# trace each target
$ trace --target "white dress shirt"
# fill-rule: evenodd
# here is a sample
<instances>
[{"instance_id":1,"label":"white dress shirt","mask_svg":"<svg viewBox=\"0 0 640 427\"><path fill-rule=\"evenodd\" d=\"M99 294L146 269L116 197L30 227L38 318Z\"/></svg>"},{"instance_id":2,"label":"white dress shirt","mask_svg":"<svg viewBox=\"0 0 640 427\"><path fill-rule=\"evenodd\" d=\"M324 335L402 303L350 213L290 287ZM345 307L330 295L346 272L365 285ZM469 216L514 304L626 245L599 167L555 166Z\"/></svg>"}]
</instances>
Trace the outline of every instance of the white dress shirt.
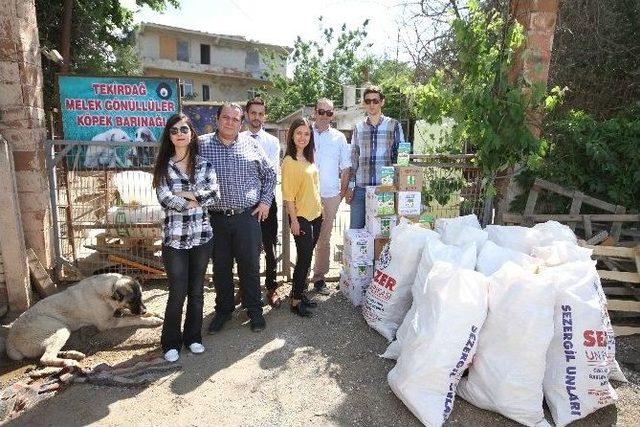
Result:
<instances>
[{"instance_id":1,"label":"white dress shirt","mask_svg":"<svg viewBox=\"0 0 640 427\"><path fill-rule=\"evenodd\" d=\"M315 161L319 170L320 188L320 195L324 198L334 197L340 194L340 173L345 169L351 167L351 151L349 146L343 133L336 129L330 127L326 130L319 132L314 125Z\"/></svg>"},{"instance_id":2,"label":"white dress shirt","mask_svg":"<svg viewBox=\"0 0 640 427\"><path fill-rule=\"evenodd\" d=\"M276 172L279 172L281 160L280 153L280 142L278 138L270 134L261 128L259 132L255 133L248 129L240 134L255 138L263 149L269 161L274 165Z\"/></svg>"}]
</instances>

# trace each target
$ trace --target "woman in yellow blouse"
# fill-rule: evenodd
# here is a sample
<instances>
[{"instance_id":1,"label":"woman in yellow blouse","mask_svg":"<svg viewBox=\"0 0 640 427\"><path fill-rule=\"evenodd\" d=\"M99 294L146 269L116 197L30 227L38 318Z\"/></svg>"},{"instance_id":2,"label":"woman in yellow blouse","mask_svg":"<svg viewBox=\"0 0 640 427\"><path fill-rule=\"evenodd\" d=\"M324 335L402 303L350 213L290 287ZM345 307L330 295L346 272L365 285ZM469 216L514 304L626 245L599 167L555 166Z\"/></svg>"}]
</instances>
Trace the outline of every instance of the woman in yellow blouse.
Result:
<instances>
[{"instance_id":1,"label":"woman in yellow blouse","mask_svg":"<svg viewBox=\"0 0 640 427\"><path fill-rule=\"evenodd\" d=\"M282 191L284 204L289 217L290 228L295 240L297 252L297 260L293 275L293 285L291 297L291 311L302 317L309 317L313 313L308 309L316 305L304 293L307 287L307 279L314 249L317 242L322 222L322 207L319 189L319 179L318 170L314 162L314 152L313 131L310 123L307 119L301 118L293 121L288 132L286 153L281 167L282 175Z\"/></svg>"}]
</instances>

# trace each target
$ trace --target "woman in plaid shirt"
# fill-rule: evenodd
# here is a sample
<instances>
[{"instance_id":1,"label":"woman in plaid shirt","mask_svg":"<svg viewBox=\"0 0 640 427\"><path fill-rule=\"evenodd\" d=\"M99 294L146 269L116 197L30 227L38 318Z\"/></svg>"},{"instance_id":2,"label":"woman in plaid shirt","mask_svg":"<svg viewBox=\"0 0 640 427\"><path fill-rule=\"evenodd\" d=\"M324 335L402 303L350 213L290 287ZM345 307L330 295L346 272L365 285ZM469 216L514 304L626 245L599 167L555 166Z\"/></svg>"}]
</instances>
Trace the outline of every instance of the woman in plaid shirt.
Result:
<instances>
[{"instance_id":1,"label":"woman in plaid shirt","mask_svg":"<svg viewBox=\"0 0 640 427\"><path fill-rule=\"evenodd\" d=\"M164 129L154 170L153 185L156 190L158 200L165 212L162 256L169 282L169 293L161 339L162 349L166 360L172 362L178 360L180 351L183 345L196 354L204 352L201 334L203 315L203 283L208 261L212 251L212 229L205 208L219 200L219 188L216 174L211 164L198 155L197 135L189 118L183 114L177 114L169 118ZM187 300L186 318L183 333L180 328L185 297Z\"/></svg>"}]
</instances>

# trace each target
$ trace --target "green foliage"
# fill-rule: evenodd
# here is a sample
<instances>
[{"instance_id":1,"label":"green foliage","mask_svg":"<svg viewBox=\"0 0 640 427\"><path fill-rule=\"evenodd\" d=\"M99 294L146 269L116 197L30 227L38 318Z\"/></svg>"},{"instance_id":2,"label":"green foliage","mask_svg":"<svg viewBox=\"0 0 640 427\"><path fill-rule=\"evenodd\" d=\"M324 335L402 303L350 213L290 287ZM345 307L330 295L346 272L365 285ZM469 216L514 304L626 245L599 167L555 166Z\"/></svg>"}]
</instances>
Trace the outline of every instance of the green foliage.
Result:
<instances>
[{"instance_id":1,"label":"green foliage","mask_svg":"<svg viewBox=\"0 0 640 427\"><path fill-rule=\"evenodd\" d=\"M262 88L263 95L268 103L270 119L276 121L292 113L305 105L310 105L321 97L331 98L338 107L342 102L342 84L356 84L361 70L361 62L358 58L359 54L370 45L365 44L367 33L368 19L362 25L354 30L348 30L344 24L338 32L333 28L325 28L321 26L321 33L320 40L303 40L300 36L296 39L293 50L288 61L293 68L293 74L291 78L281 75L277 68L276 58L272 56L267 58L269 68L265 77L270 81L272 88ZM319 20L322 26L322 16Z\"/></svg>"},{"instance_id":2,"label":"green foliage","mask_svg":"<svg viewBox=\"0 0 640 427\"><path fill-rule=\"evenodd\" d=\"M71 36L71 60L69 69L70 73L101 75L109 74L126 75L139 73L141 69L138 61L135 44L135 28L133 24L133 15L130 10L121 6L118 0L95 1L91 0L74 0ZM60 39L63 15L63 0L35 0L40 42L41 46L51 49L56 49L61 52ZM59 66L43 59L44 99L46 111L57 104L57 92L55 75L59 72ZM178 0L136 0L137 7L148 6L156 11L162 11L169 5L176 7L180 4Z\"/></svg>"},{"instance_id":3,"label":"green foliage","mask_svg":"<svg viewBox=\"0 0 640 427\"><path fill-rule=\"evenodd\" d=\"M469 1L468 14L455 19L452 24L456 57L451 69L442 69L434 73L430 80L412 90L416 115L432 123L438 123L444 117L451 117L455 122L449 137L460 150L467 144L475 152L477 163L488 185L485 189L488 195L496 194L492 184L493 179L500 171L540 154L543 144L529 132L528 126L535 113L542 113L546 106L552 107L557 101L560 91L547 93L541 84L530 84L522 79L510 82L508 74L524 41L523 28L509 15L507 6L500 10L480 8L476 1Z\"/></svg>"},{"instance_id":4,"label":"green foliage","mask_svg":"<svg viewBox=\"0 0 640 427\"><path fill-rule=\"evenodd\" d=\"M516 199L511 207L512 211L522 211L526 202L526 195L534 179L538 177L557 183L569 189L578 189L584 193L611 203L625 206L637 213L640 207L640 109L636 107L620 113L607 120L597 120L585 112L572 110L565 117L546 123L545 132L553 142L549 143L548 151L536 162L532 164L515 179L526 192ZM571 202L566 198L546 196L540 203L551 212L566 212Z\"/></svg>"}]
</instances>

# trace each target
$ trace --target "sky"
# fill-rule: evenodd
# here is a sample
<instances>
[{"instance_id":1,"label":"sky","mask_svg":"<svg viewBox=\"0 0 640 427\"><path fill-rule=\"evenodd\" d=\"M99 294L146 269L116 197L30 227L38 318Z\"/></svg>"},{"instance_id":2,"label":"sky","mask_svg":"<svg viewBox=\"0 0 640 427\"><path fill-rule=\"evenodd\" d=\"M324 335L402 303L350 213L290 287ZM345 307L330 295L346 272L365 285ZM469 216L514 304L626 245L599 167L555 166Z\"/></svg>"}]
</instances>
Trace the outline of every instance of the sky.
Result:
<instances>
[{"instance_id":1,"label":"sky","mask_svg":"<svg viewBox=\"0 0 640 427\"><path fill-rule=\"evenodd\" d=\"M391 59L408 60L402 51L397 49L398 31L398 18L402 13L402 0L329 0L325 1L291 0L182 0L180 9L169 9L163 14L154 12L147 7L140 9L135 6L135 0L120 0L123 5L133 10L136 23L149 22L214 33L244 36L249 39L261 42L292 47L297 36L307 39L317 40L320 36L318 17L323 16L324 25L338 28L346 22L348 28L355 28L366 19L370 19L368 42L373 43L372 52L378 56L385 56Z\"/></svg>"}]
</instances>

